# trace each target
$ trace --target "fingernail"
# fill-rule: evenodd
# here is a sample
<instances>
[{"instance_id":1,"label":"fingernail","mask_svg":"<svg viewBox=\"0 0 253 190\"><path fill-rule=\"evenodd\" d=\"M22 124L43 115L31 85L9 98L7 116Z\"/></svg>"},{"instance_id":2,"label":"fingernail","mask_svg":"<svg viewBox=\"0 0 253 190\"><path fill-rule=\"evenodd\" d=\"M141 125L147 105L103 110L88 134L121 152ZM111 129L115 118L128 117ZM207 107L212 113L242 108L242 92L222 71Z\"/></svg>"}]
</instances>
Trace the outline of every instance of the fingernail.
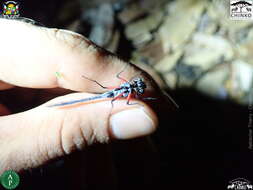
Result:
<instances>
[{"instance_id":1,"label":"fingernail","mask_svg":"<svg viewBox=\"0 0 253 190\"><path fill-rule=\"evenodd\" d=\"M155 127L153 122L149 116L141 109L128 109L130 110L123 111L115 114L110 118L111 130L114 136L118 139L126 139L133 138L150 134L151 133L155 130Z\"/></svg>"}]
</instances>

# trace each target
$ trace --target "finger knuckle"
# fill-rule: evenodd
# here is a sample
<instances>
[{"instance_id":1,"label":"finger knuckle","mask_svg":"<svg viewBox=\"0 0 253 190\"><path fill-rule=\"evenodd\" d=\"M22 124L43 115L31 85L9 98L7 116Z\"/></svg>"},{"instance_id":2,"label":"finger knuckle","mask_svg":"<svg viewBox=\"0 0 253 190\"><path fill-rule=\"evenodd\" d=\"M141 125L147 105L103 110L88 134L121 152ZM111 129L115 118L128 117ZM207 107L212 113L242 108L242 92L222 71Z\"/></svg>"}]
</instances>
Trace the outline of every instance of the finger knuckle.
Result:
<instances>
[{"instance_id":1,"label":"finger knuckle","mask_svg":"<svg viewBox=\"0 0 253 190\"><path fill-rule=\"evenodd\" d=\"M84 119L83 114L79 114L75 112L74 114L69 114L65 116L61 124L59 132L59 142L61 149L64 154L69 154L74 151L77 150L81 150L88 146L98 142L99 143L104 143L109 141L109 138L107 130L107 122L95 119L94 120L94 116L90 116L88 113Z\"/></svg>"}]
</instances>

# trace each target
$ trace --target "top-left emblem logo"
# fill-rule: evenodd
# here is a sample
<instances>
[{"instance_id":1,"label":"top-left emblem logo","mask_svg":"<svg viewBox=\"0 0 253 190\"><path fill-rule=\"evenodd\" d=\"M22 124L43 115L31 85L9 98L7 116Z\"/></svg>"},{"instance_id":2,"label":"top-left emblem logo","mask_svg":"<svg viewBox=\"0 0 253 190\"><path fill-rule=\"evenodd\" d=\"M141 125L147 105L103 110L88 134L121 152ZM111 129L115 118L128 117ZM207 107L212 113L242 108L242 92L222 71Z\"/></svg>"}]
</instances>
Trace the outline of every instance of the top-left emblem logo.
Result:
<instances>
[{"instance_id":1,"label":"top-left emblem logo","mask_svg":"<svg viewBox=\"0 0 253 190\"><path fill-rule=\"evenodd\" d=\"M11 18L15 17L14 18L19 16L20 15L19 10L19 4L17 2L13 1L7 1L3 3L3 16L6 17Z\"/></svg>"}]
</instances>

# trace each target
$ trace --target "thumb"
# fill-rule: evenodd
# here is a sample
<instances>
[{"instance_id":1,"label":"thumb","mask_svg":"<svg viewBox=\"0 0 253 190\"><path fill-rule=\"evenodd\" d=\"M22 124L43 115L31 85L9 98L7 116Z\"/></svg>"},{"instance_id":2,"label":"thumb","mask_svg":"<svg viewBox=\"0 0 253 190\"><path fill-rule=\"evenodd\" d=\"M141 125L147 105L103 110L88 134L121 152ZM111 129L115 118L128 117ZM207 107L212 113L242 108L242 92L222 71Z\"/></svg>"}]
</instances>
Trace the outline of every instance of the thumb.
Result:
<instances>
[{"instance_id":1,"label":"thumb","mask_svg":"<svg viewBox=\"0 0 253 190\"><path fill-rule=\"evenodd\" d=\"M126 105L126 100L121 100L115 101L112 109L111 100L105 100L94 103L95 102L73 108L62 109L57 107L50 107L48 106L58 102L62 102L68 100L79 99L92 96L95 94L81 93L75 93L53 99L49 102L31 110L13 115L5 116L0 118L0 158L1 162L0 167L0 173L7 169L11 169L18 171L24 169L36 167L48 161L71 153L76 150L80 150L96 142L105 143L112 139L128 139L149 134L154 131L157 125L157 118L150 108L140 102L135 105Z\"/></svg>"}]
</instances>

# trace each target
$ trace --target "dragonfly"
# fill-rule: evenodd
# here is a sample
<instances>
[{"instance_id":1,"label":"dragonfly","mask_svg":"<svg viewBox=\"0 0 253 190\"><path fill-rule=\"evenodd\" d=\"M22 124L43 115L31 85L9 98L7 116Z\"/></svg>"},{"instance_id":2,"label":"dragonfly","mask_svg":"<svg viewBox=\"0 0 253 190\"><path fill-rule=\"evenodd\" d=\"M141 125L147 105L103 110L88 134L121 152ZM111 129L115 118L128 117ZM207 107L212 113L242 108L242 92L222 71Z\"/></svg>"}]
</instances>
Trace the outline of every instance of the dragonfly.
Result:
<instances>
[{"instance_id":1,"label":"dragonfly","mask_svg":"<svg viewBox=\"0 0 253 190\"><path fill-rule=\"evenodd\" d=\"M109 91L103 93L98 95L86 98L75 100L58 103L48 106L50 107L65 106L92 101L100 99L112 99L111 101L112 107L114 101L120 98L126 98L127 100L127 105L132 105L137 104L139 103L130 103L130 102L134 94L136 96L134 97L139 97L145 93L145 88L146 90L147 86L143 79L139 77L137 77L129 81L121 77L120 74L125 70L123 70L119 73L118 73L116 77L122 81L122 82L123 83L116 87L106 87L101 84L97 81L89 78L83 75L82 77L91 81L95 83L101 87L101 88L109 90ZM156 98L147 97L145 99L154 99Z\"/></svg>"},{"instance_id":2,"label":"dragonfly","mask_svg":"<svg viewBox=\"0 0 253 190\"><path fill-rule=\"evenodd\" d=\"M123 98L127 99L126 105L135 105L140 103L132 103L130 102L133 97L143 100L156 100L156 98L150 97L141 98L143 94L144 94L147 87L146 83L144 81L141 77L135 77L133 78L129 81L125 79L120 76L124 69L115 76L123 82L118 86L114 87L106 87L101 84L97 81L89 78L83 75L82 77L95 83L104 89L107 89L108 91L98 95L81 99L63 102L54 104L49 106L49 107L68 106L80 103L90 102L95 100L104 99L111 99L111 104L113 108L113 102L119 98ZM169 96L169 97L174 104L178 107L178 106L173 99Z\"/></svg>"}]
</instances>

